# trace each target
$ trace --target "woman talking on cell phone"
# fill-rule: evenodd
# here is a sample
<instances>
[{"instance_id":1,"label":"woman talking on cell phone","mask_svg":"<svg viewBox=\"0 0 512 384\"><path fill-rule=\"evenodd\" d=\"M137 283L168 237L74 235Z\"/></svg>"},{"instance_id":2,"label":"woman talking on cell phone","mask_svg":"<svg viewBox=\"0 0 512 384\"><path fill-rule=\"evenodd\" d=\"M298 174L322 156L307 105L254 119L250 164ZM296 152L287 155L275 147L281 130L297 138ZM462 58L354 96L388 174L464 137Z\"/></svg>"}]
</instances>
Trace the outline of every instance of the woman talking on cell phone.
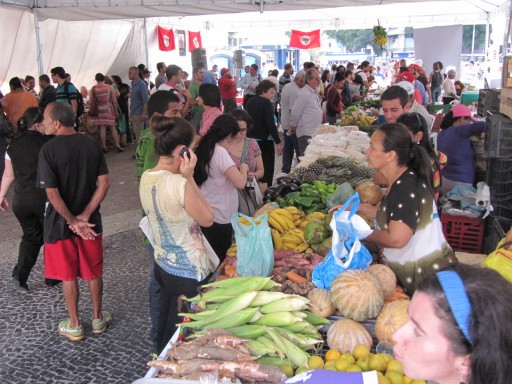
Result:
<instances>
[{"instance_id":1,"label":"woman talking on cell phone","mask_svg":"<svg viewBox=\"0 0 512 384\"><path fill-rule=\"evenodd\" d=\"M199 189L193 177L197 159L191 149L194 145L195 133L194 128L183 118L175 117L155 116L151 121L151 128L155 136L155 149L160 158L157 165L142 174L139 190L142 206L147 216L153 237L155 265L154 274L160 288L160 312L158 328L157 345L158 351L162 350L173 334L179 321L178 310L178 296L183 295L190 297L195 295L200 284L212 271L205 247L200 227L208 227L212 225L214 216L212 209Z\"/></svg>"}]
</instances>

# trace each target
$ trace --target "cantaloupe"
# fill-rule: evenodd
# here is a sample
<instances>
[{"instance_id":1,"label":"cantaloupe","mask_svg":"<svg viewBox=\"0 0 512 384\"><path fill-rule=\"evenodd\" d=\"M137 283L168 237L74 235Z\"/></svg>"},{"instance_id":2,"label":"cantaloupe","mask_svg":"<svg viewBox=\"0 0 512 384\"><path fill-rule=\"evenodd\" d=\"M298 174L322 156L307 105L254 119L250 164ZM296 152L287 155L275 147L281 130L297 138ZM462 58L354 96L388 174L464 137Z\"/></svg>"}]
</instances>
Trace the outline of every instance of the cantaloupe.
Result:
<instances>
[{"instance_id":1,"label":"cantaloupe","mask_svg":"<svg viewBox=\"0 0 512 384\"><path fill-rule=\"evenodd\" d=\"M372 344L372 338L370 334L363 325L355 321L348 319L341 319L333 323L329 328L327 334L327 343L330 349L336 350L343 354L344 353L351 353L356 345L365 345L371 348Z\"/></svg>"},{"instance_id":2,"label":"cantaloupe","mask_svg":"<svg viewBox=\"0 0 512 384\"><path fill-rule=\"evenodd\" d=\"M381 264L373 264L366 270L369 272L375 277L376 277L380 284L384 295L384 299L394 294L395 290L396 282L396 276L392 270L388 266Z\"/></svg>"},{"instance_id":3,"label":"cantaloupe","mask_svg":"<svg viewBox=\"0 0 512 384\"><path fill-rule=\"evenodd\" d=\"M409 318L408 314L409 300L398 300L385 304L382 309L376 320L375 327L375 332L379 341L387 341L394 344L394 341L392 337L395 331L406 322L407 322Z\"/></svg>"},{"instance_id":4,"label":"cantaloupe","mask_svg":"<svg viewBox=\"0 0 512 384\"><path fill-rule=\"evenodd\" d=\"M315 288L308 293L308 298L310 301L310 308L312 312L323 317L331 316L336 312L336 307L332 303L330 299L330 293L327 289Z\"/></svg>"},{"instance_id":5,"label":"cantaloupe","mask_svg":"<svg viewBox=\"0 0 512 384\"><path fill-rule=\"evenodd\" d=\"M331 293L330 297L332 302L340 313L345 317L353 319L357 321L363 321L367 319L376 317L379 313L383 305L384 297L382 289L378 280L370 273L364 270L346 270L333 280L331 287Z\"/></svg>"}]
</instances>

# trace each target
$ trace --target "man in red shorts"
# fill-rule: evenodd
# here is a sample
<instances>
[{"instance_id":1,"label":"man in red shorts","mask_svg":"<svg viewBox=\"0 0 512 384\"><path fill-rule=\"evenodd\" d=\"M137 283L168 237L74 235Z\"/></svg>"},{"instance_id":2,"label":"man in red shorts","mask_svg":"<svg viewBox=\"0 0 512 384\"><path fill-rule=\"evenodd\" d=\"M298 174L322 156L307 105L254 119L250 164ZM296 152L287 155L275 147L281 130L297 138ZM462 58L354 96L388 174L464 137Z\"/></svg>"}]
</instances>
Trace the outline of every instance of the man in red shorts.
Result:
<instances>
[{"instance_id":1,"label":"man in red shorts","mask_svg":"<svg viewBox=\"0 0 512 384\"><path fill-rule=\"evenodd\" d=\"M45 110L43 123L46 135L56 134L55 138L42 147L39 158L37 182L40 188L45 188L49 203L45 213L44 234L45 260L45 277L63 280L63 293L70 318L59 323L59 333L72 340L83 340L84 333L78 312L79 287L77 277L87 280L93 308L92 333L104 333L112 320L111 313L101 310L103 287L103 263L102 224L99 208L109 188L108 170L104 156L98 144L94 139L74 131L75 113L69 104L63 103L50 103Z\"/></svg>"}]
</instances>

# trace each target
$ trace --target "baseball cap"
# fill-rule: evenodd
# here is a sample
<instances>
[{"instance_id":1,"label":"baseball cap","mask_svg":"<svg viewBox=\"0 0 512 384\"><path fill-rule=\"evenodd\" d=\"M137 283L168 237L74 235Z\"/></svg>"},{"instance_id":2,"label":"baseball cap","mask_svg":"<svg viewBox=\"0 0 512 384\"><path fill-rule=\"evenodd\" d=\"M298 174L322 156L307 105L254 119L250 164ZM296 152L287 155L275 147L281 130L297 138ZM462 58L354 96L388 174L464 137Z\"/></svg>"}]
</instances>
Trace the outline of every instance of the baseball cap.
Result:
<instances>
[{"instance_id":1,"label":"baseball cap","mask_svg":"<svg viewBox=\"0 0 512 384\"><path fill-rule=\"evenodd\" d=\"M415 64L411 64L409 67L409 69L411 69L418 72L419 70L420 72L421 68L419 65Z\"/></svg>"},{"instance_id":2,"label":"baseball cap","mask_svg":"<svg viewBox=\"0 0 512 384\"><path fill-rule=\"evenodd\" d=\"M220 72L221 72L221 75L223 75L228 72L229 72L229 69L227 68L222 68Z\"/></svg>"},{"instance_id":3,"label":"baseball cap","mask_svg":"<svg viewBox=\"0 0 512 384\"><path fill-rule=\"evenodd\" d=\"M407 81L401 81L396 84L396 85L401 87L402 88L406 91L408 95L414 95L414 87L411 82Z\"/></svg>"},{"instance_id":4,"label":"baseball cap","mask_svg":"<svg viewBox=\"0 0 512 384\"><path fill-rule=\"evenodd\" d=\"M402 72L399 76L399 78L400 80L405 81L411 82L411 83L415 81L415 77L413 73L409 72L405 71L407 72Z\"/></svg>"},{"instance_id":5,"label":"baseball cap","mask_svg":"<svg viewBox=\"0 0 512 384\"><path fill-rule=\"evenodd\" d=\"M472 112L470 108L463 104L458 104L454 106L453 106L451 110L454 118L467 117L474 121L478 121L478 119L477 119L472 116Z\"/></svg>"}]
</instances>

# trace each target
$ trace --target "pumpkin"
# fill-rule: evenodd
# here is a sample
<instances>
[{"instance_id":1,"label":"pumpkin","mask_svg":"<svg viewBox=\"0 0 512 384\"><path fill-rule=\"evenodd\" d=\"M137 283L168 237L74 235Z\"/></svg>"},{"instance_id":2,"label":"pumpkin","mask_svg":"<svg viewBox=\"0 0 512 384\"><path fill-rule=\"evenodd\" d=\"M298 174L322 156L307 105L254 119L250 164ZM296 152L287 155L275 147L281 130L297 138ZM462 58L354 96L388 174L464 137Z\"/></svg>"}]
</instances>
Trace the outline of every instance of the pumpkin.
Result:
<instances>
[{"instance_id":1,"label":"pumpkin","mask_svg":"<svg viewBox=\"0 0 512 384\"><path fill-rule=\"evenodd\" d=\"M398 300L385 304L376 320L375 327L375 332L379 341L387 341L394 344L394 341L392 337L395 331L406 322L407 322L409 318L408 314L409 300Z\"/></svg>"},{"instance_id":2,"label":"pumpkin","mask_svg":"<svg viewBox=\"0 0 512 384\"><path fill-rule=\"evenodd\" d=\"M328 290L319 288L313 288L308 294L308 298L310 301L310 308L312 312L320 316L325 317L331 316L335 313L336 309L332 303L330 299L330 294Z\"/></svg>"},{"instance_id":3,"label":"pumpkin","mask_svg":"<svg viewBox=\"0 0 512 384\"><path fill-rule=\"evenodd\" d=\"M383 291L377 279L370 273L364 270L346 270L334 279L331 285L331 292L330 297L332 302L340 313L345 317L353 319L357 321L363 321L367 319L376 317L379 313L383 305L384 299Z\"/></svg>"},{"instance_id":4,"label":"pumpkin","mask_svg":"<svg viewBox=\"0 0 512 384\"><path fill-rule=\"evenodd\" d=\"M384 295L384 299L394 294L395 290L396 282L396 276L392 270L388 266L381 264L373 264L366 270L369 272L375 277L376 277L380 284Z\"/></svg>"},{"instance_id":5,"label":"pumpkin","mask_svg":"<svg viewBox=\"0 0 512 384\"><path fill-rule=\"evenodd\" d=\"M329 328L327 334L327 343L330 349L336 350L343 354L344 353L352 353L353 349L358 345L365 345L371 348L372 344L372 338L370 334L363 325L350 319L341 319L333 323Z\"/></svg>"}]
</instances>

